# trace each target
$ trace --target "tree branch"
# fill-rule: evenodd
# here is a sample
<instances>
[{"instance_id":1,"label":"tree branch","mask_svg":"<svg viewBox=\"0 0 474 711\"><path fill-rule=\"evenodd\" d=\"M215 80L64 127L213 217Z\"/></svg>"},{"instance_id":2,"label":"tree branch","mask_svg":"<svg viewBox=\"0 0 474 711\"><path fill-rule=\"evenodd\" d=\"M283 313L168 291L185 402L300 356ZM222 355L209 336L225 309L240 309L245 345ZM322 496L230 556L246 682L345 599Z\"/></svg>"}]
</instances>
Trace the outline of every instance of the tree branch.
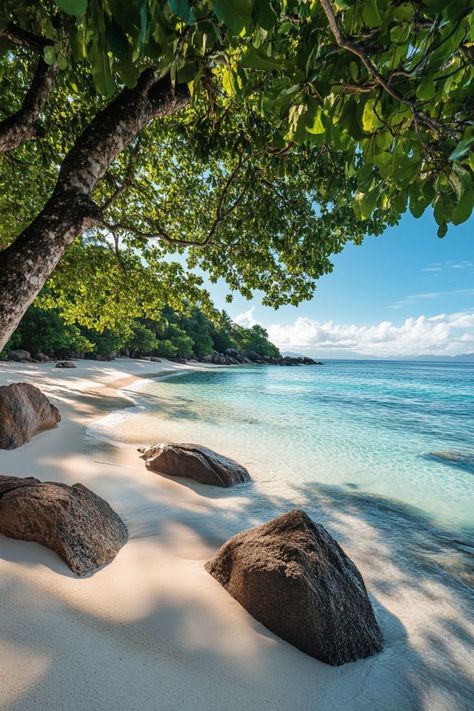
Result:
<instances>
[{"instance_id":1,"label":"tree branch","mask_svg":"<svg viewBox=\"0 0 474 711\"><path fill-rule=\"evenodd\" d=\"M45 47L54 43L50 40L42 37L22 29L11 23L9 23L0 33L15 44L31 49L42 54Z\"/></svg>"},{"instance_id":2,"label":"tree branch","mask_svg":"<svg viewBox=\"0 0 474 711\"><path fill-rule=\"evenodd\" d=\"M17 112L0 122L0 153L5 153L12 150L27 141L44 135L44 131L37 121L51 91L58 67L46 64L44 60L40 57L32 83L26 95L22 106Z\"/></svg>"},{"instance_id":3,"label":"tree branch","mask_svg":"<svg viewBox=\"0 0 474 711\"><path fill-rule=\"evenodd\" d=\"M248 188L248 184L246 183L233 203L224 210L224 201L230 187L234 181L242 166L245 161L241 156L236 166L229 175L220 194L216 210L216 214L209 231L204 240L189 240L171 237L167 231L161 226L157 226L157 229L151 232L147 232L136 227L122 222L112 224L104 220L97 224L108 229L115 238L116 231L121 230L147 240L154 239L158 239L172 245L184 247L197 247L202 248L208 246L214 239L220 226L225 220L237 207L241 202Z\"/></svg>"},{"instance_id":4,"label":"tree branch","mask_svg":"<svg viewBox=\"0 0 474 711\"><path fill-rule=\"evenodd\" d=\"M420 112L415 102L405 97L387 81L374 65L363 48L344 35L338 24L333 8L329 0L319 0L327 19L331 30L338 45L344 49L359 57L369 73L380 86L391 96L401 103L409 107L413 114L415 121L424 125L437 137L442 127L425 114Z\"/></svg>"}]
</instances>

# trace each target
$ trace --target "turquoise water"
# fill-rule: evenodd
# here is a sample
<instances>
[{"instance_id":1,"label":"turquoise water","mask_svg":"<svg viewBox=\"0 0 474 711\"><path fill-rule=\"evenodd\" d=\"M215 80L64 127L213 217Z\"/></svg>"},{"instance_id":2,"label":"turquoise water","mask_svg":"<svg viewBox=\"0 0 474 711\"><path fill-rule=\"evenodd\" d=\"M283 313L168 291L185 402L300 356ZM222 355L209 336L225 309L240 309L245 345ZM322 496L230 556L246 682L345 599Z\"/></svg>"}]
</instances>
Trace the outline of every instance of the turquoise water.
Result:
<instances>
[{"instance_id":1,"label":"turquoise water","mask_svg":"<svg viewBox=\"0 0 474 711\"><path fill-rule=\"evenodd\" d=\"M474 455L474 366L470 364L357 361L327 361L324 366L227 368L185 373L166 379L149 382L136 396L136 407L122 415L124 421L112 423L116 433L118 428L130 442L147 444L175 439L205 444L237 459L247 466L256 482L274 483L275 490L281 491L284 484L302 489L313 483L339 488L345 494L376 496L407 507L415 507L439 528L471 535L474 527L474 472L471 461L452 463L437 461L429 455L434 451L453 451L467 457Z\"/></svg>"}]
</instances>

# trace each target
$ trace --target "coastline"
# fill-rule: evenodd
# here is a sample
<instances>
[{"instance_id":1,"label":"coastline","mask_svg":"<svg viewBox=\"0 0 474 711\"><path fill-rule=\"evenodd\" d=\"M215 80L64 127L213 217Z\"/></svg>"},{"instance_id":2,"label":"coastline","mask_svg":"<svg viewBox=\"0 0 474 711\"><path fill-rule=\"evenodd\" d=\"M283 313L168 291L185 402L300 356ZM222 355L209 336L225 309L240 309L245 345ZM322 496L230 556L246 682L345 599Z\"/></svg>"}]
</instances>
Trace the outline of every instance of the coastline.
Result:
<instances>
[{"instance_id":1,"label":"coastline","mask_svg":"<svg viewBox=\"0 0 474 711\"><path fill-rule=\"evenodd\" d=\"M60 409L64 418L57 429L40 434L21 449L0 453L2 473L72 483L80 481L108 500L129 526L130 540L111 564L90 578L76 579L54 553L40 546L0 537L0 574L4 620L0 642L0 708L9 711L70 707L71 698L77 711L171 709L210 709L250 709L255 708L324 710L355 709L454 711L468 708L469 685L473 682L469 662L468 600L461 588L451 589L446 579L426 576L423 570L433 564L427 550L418 570L404 558L402 537L398 547L363 511L364 503L333 506L335 500L328 488L319 491L322 520L362 571L385 636L385 650L375 657L334 669L302 654L257 623L204 571L203 564L231 534L262 522L262 513L243 488L220 492L189 482L176 482L147 471L133 447L119 447L87 435L86 427L106 415L134 406L128 394L144 378L158 377L164 370L179 372L207 367L120 359L114 363L78 362L76 370L60 371L52 365L0 364L0 384L23 380L37 384ZM274 498L275 513L305 504L304 497L290 501L261 483L254 491Z\"/></svg>"}]
</instances>

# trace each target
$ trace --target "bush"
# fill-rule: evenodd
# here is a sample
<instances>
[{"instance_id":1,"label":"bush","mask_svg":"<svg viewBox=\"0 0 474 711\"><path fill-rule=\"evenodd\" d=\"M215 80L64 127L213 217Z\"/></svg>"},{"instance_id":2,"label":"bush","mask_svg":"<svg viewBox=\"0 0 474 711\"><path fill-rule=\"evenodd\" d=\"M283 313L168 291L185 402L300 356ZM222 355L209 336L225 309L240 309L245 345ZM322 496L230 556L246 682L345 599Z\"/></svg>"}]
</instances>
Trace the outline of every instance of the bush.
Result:
<instances>
[{"instance_id":1,"label":"bush","mask_svg":"<svg viewBox=\"0 0 474 711\"><path fill-rule=\"evenodd\" d=\"M169 339L158 340L158 345L156 349L156 354L165 358L170 358L175 357L177 353L177 349Z\"/></svg>"},{"instance_id":2,"label":"bush","mask_svg":"<svg viewBox=\"0 0 474 711\"><path fill-rule=\"evenodd\" d=\"M140 322L136 322L133 327L133 336L126 342L125 346L130 352L131 357L136 357L140 355L146 355L158 349L159 342L154 332L141 323Z\"/></svg>"}]
</instances>

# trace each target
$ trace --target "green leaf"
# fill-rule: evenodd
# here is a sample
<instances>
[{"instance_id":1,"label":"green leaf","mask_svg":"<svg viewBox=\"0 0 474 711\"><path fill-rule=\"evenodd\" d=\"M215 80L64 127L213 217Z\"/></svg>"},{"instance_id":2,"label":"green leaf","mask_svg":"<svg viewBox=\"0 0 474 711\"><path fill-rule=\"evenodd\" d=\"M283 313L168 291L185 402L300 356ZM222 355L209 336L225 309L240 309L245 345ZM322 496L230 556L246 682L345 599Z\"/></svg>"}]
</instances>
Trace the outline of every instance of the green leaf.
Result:
<instances>
[{"instance_id":1,"label":"green leaf","mask_svg":"<svg viewBox=\"0 0 474 711\"><path fill-rule=\"evenodd\" d=\"M471 215L474 208L474 193L465 193L463 197L454 209L451 215L451 221L456 225L460 224L468 220Z\"/></svg>"},{"instance_id":2,"label":"green leaf","mask_svg":"<svg viewBox=\"0 0 474 711\"><path fill-rule=\"evenodd\" d=\"M239 35L243 29L250 23L253 3L252 0L212 0L212 7L217 18L227 26L232 34Z\"/></svg>"},{"instance_id":3,"label":"green leaf","mask_svg":"<svg viewBox=\"0 0 474 711\"><path fill-rule=\"evenodd\" d=\"M92 73L96 87L103 95L109 97L114 92L115 86L111 73L110 62L107 52L103 50L101 46L92 45L90 53Z\"/></svg>"},{"instance_id":4,"label":"green leaf","mask_svg":"<svg viewBox=\"0 0 474 711\"><path fill-rule=\"evenodd\" d=\"M135 3L139 5L140 19L140 30L138 38L138 44L143 46L147 44L149 38L150 32L150 28L148 14L148 4L147 0L135 0Z\"/></svg>"},{"instance_id":5,"label":"green leaf","mask_svg":"<svg viewBox=\"0 0 474 711\"><path fill-rule=\"evenodd\" d=\"M364 193L358 192L354 198L353 207L356 216L361 220L365 220L369 218L377 205L379 193L377 189Z\"/></svg>"},{"instance_id":6,"label":"green leaf","mask_svg":"<svg viewBox=\"0 0 474 711\"><path fill-rule=\"evenodd\" d=\"M359 69L358 65L355 61L351 61L349 65L349 71L351 76L354 81L357 81L359 76Z\"/></svg>"},{"instance_id":7,"label":"green leaf","mask_svg":"<svg viewBox=\"0 0 474 711\"><path fill-rule=\"evenodd\" d=\"M443 238L446 235L447 231L447 224L448 223L445 222L441 223L437 231L437 235L439 238Z\"/></svg>"},{"instance_id":8,"label":"green leaf","mask_svg":"<svg viewBox=\"0 0 474 711\"><path fill-rule=\"evenodd\" d=\"M241 57L241 66L248 68L254 68L262 70L272 70L281 68L281 62L265 55L263 51L259 49L255 49L253 46L249 46Z\"/></svg>"},{"instance_id":9,"label":"green leaf","mask_svg":"<svg viewBox=\"0 0 474 711\"><path fill-rule=\"evenodd\" d=\"M377 0L365 0L362 4L362 17L364 22L369 28L378 27L382 24L382 19L380 15L378 7Z\"/></svg>"},{"instance_id":10,"label":"green leaf","mask_svg":"<svg viewBox=\"0 0 474 711\"><path fill-rule=\"evenodd\" d=\"M365 131L370 133L383 126L383 123L380 121L375 112L375 108L379 99L371 98L365 104L362 116L362 124ZM380 106L378 106L378 113L380 109Z\"/></svg>"},{"instance_id":11,"label":"green leaf","mask_svg":"<svg viewBox=\"0 0 474 711\"><path fill-rule=\"evenodd\" d=\"M57 6L64 12L70 15L78 17L82 17L85 13L87 9L88 0L56 0Z\"/></svg>"},{"instance_id":12,"label":"green leaf","mask_svg":"<svg viewBox=\"0 0 474 711\"><path fill-rule=\"evenodd\" d=\"M54 65L56 62L56 53L54 47L51 45L47 45L44 49L44 59L47 65Z\"/></svg>"},{"instance_id":13,"label":"green leaf","mask_svg":"<svg viewBox=\"0 0 474 711\"><path fill-rule=\"evenodd\" d=\"M416 95L419 99L426 100L432 99L436 93L436 88L432 78L429 74L420 84L416 92Z\"/></svg>"},{"instance_id":14,"label":"green leaf","mask_svg":"<svg viewBox=\"0 0 474 711\"><path fill-rule=\"evenodd\" d=\"M325 133L325 127L322 120L322 112L319 106L314 113L314 117L312 121L312 126L306 126L306 131L311 134L315 134L316 135Z\"/></svg>"},{"instance_id":15,"label":"green leaf","mask_svg":"<svg viewBox=\"0 0 474 711\"><path fill-rule=\"evenodd\" d=\"M168 0L170 6L173 12L184 21L187 25L191 25L196 22L196 15L194 7L191 6L189 0Z\"/></svg>"},{"instance_id":16,"label":"green leaf","mask_svg":"<svg viewBox=\"0 0 474 711\"><path fill-rule=\"evenodd\" d=\"M463 157L469 150L472 144L474 144L474 136L461 140L456 147L452 152L448 158L452 161L456 161Z\"/></svg>"},{"instance_id":17,"label":"green leaf","mask_svg":"<svg viewBox=\"0 0 474 711\"><path fill-rule=\"evenodd\" d=\"M258 0L254 6L254 11L255 21L257 25L262 27L265 30L270 31L274 26L277 20L277 15L272 5L271 0Z\"/></svg>"}]
</instances>

